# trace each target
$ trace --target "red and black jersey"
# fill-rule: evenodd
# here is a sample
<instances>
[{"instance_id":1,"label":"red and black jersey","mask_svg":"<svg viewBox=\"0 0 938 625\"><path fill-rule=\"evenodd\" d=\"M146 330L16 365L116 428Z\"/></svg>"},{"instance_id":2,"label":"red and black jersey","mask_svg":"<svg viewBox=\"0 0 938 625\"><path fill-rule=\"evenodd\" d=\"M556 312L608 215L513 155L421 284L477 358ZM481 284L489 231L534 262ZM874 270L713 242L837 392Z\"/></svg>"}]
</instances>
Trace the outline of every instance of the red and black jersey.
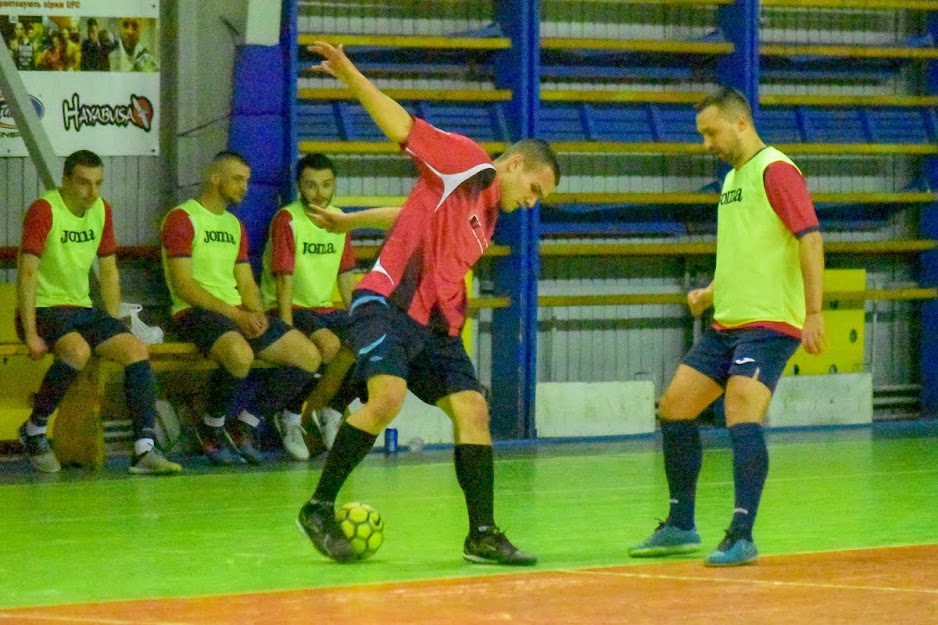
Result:
<instances>
[{"instance_id":1,"label":"red and black jersey","mask_svg":"<svg viewBox=\"0 0 938 625\"><path fill-rule=\"evenodd\" d=\"M438 332L456 336L465 322L467 303L465 277L489 245L498 215L500 188L494 184L495 170L492 160L480 145L463 136L444 132L415 117L413 127L403 147L418 167L419 177L386 238L376 262L356 287L381 294L418 322Z\"/></svg>"}]
</instances>

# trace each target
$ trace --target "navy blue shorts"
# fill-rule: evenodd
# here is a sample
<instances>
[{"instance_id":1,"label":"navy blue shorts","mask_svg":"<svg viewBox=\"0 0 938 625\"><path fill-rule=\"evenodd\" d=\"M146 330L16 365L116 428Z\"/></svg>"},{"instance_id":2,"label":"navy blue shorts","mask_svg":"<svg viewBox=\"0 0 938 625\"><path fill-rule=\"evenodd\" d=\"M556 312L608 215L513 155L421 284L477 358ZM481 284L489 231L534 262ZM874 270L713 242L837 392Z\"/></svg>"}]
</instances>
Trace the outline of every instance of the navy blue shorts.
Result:
<instances>
[{"instance_id":1,"label":"navy blue shorts","mask_svg":"<svg viewBox=\"0 0 938 625\"><path fill-rule=\"evenodd\" d=\"M343 341L348 340L349 316L347 310L337 309L326 312L321 312L308 308L298 308L293 311L293 325L307 336L319 330L326 329L332 332Z\"/></svg>"},{"instance_id":2,"label":"navy blue shorts","mask_svg":"<svg viewBox=\"0 0 938 625\"><path fill-rule=\"evenodd\" d=\"M798 339L769 329L761 328L747 328L735 330L716 330L710 327L685 356L683 363L709 377L725 388L727 380L732 376L743 376L758 380L773 392L788 361L801 343Z\"/></svg>"},{"instance_id":3,"label":"navy blue shorts","mask_svg":"<svg viewBox=\"0 0 938 625\"><path fill-rule=\"evenodd\" d=\"M175 330L181 340L194 343L203 353L207 355L217 340L223 335L231 331L244 335L234 321L222 314L194 307L185 311L173 320ZM268 315L269 327L261 336L251 339L245 338L256 355L284 336L292 328L278 318Z\"/></svg>"},{"instance_id":4,"label":"navy blue shorts","mask_svg":"<svg viewBox=\"0 0 938 625\"><path fill-rule=\"evenodd\" d=\"M428 404L433 405L443 398L461 391L482 391L473 365L466 352L461 337L439 334L418 323L399 308L388 303L384 297L368 291L356 291L350 310L350 328L353 347L357 359L354 371L354 382L362 384L375 375L383 374L404 378L411 393Z\"/></svg>"},{"instance_id":5,"label":"navy blue shorts","mask_svg":"<svg viewBox=\"0 0 938 625\"><path fill-rule=\"evenodd\" d=\"M52 350L57 341L70 332L78 332L92 349L117 335L130 332L129 328L122 322L102 310L91 308L64 306L66 307L49 307L37 308L35 312L36 318L37 333ZM16 331L21 341L25 339L21 320L17 314L16 321Z\"/></svg>"}]
</instances>

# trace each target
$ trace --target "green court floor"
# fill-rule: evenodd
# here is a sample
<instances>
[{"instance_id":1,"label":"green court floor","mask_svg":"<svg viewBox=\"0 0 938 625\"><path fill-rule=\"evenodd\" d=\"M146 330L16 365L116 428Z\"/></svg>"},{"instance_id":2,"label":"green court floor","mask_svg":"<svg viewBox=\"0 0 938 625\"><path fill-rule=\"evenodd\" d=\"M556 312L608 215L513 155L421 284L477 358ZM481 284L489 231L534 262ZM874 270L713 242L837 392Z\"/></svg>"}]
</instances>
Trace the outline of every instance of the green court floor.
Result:
<instances>
[{"instance_id":1,"label":"green court floor","mask_svg":"<svg viewBox=\"0 0 938 625\"><path fill-rule=\"evenodd\" d=\"M371 454L343 490L339 502L358 500L373 504L387 520L386 542L372 561L341 566L321 558L294 525L295 514L316 483L322 458L304 466L276 459L262 469L213 469L197 459L188 461L186 474L169 478L143 478L126 475L122 461L95 475L73 468L55 476L35 475L21 460L0 463L0 607L31 606L146 598L184 597L504 573L509 571L463 563L460 550L466 530L464 506L452 467L450 450L430 450L419 453ZM771 471L754 537L763 555L938 543L938 422L925 421L843 429L770 432ZM640 564L624 555L628 546L643 539L666 512L667 495L658 438L650 436L612 441L499 445L496 450L496 517L513 542L541 557L537 570ZM704 540L704 553L720 541L732 508L731 459L725 431L707 431L698 502L698 526Z\"/></svg>"}]
</instances>

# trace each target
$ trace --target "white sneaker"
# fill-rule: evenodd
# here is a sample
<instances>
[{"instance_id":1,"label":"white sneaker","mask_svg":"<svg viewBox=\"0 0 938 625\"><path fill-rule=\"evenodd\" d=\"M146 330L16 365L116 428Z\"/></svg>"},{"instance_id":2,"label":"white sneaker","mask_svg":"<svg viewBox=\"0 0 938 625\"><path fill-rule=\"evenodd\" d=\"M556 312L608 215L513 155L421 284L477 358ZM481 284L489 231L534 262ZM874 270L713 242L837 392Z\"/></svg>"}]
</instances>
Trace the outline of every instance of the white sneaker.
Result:
<instances>
[{"instance_id":1,"label":"white sneaker","mask_svg":"<svg viewBox=\"0 0 938 625\"><path fill-rule=\"evenodd\" d=\"M342 421L343 417L342 413L330 407L326 407L316 411L316 417L325 447L328 451L332 448Z\"/></svg>"},{"instance_id":2,"label":"white sneaker","mask_svg":"<svg viewBox=\"0 0 938 625\"><path fill-rule=\"evenodd\" d=\"M306 461L310 459L310 454L304 440L304 431L298 419L298 414L289 419L287 411L281 411L274 416L274 422L283 442L284 449L297 461Z\"/></svg>"}]
</instances>

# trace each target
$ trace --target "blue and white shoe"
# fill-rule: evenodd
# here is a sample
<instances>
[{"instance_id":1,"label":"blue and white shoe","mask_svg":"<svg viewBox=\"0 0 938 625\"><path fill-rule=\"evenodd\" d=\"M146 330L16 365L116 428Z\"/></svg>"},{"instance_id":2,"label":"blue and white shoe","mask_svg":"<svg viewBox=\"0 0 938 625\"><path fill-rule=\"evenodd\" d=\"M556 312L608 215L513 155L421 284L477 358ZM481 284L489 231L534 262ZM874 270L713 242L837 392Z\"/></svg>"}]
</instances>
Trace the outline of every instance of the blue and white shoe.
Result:
<instances>
[{"instance_id":1,"label":"blue and white shoe","mask_svg":"<svg viewBox=\"0 0 938 625\"><path fill-rule=\"evenodd\" d=\"M758 557L758 551L753 541L736 536L732 531L727 530L725 538L716 549L708 555L704 562L705 566L718 567L739 566L754 563Z\"/></svg>"},{"instance_id":2,"label":"blue and white shoe","mask_svg":"<svg viewBox=\"0 0 938 625\"><path fill-rule=\"evenodd\" d=\"M669 524L667 520L660 523L654 533L642 543L629 549L628 554L632 557L656 557L687 553L698 550L701 544L701 539L695 528L684 530Z\"/></svg>"}]
</instances>

